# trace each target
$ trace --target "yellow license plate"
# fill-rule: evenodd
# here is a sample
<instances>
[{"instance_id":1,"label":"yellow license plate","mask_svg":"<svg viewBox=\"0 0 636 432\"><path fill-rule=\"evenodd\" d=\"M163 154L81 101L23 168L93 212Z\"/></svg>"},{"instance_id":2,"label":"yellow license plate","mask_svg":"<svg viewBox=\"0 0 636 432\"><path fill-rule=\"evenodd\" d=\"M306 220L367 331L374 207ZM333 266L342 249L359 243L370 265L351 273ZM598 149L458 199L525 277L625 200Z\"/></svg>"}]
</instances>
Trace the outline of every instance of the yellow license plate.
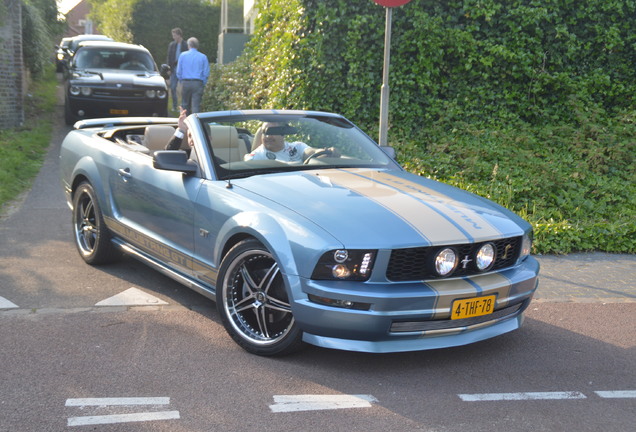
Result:
<instances>
[{"instance_id":1,"label":"yellow license plate","mask_svg":"<svg viewBox=\"0 0 636 432\"><path fill-rule=\"evenodd\" d=\"M477 297L468 299L454 300L451 311L451 319L462 319L490 314L494 311L496 295L489 295L491 296Z\"/></svg>"},{"instance_id":2,"label":"yellow license plate","mask_svg":"<svg viewBox=\"0 0 636 432\"><path fill-rule=\"evenodd\" d=\"M109 110L110 114L121 115L126 115L128 114L128 110L112 109Z\"/></svg>"}]
</instances>

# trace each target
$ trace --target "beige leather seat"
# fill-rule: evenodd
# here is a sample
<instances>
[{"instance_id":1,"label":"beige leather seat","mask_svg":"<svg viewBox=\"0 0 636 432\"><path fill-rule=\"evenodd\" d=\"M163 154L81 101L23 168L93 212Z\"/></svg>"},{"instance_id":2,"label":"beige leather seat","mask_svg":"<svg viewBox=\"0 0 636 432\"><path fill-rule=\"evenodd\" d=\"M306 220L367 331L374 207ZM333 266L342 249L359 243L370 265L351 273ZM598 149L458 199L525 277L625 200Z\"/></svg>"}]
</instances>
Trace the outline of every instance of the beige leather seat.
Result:
<instances>
[{"instance_id":1,"label":"beige leather seat","mask_svg":"<svg viewBox=\"0 0 636 432\"><path fill-rule=\"evenodd\" d=\"M174 127L167 125L150 125L145 128L144 136L142 141L143 145L149 149L151 153L158 150L165 150L166 145L168 144L174 134L175 130Z\"/></svg>"},{"instance_id":2,"label":"beige leather seat","mask_svg":"<svg viewBox=\"0 0 636 432\"><path fill-rule=\"evenodd\" d=\"M243 161L243 157L247 153L245 144L241 141L239 141L237 129L231 126L217 125L210 125L210 136L212 149L215 156L226 162L236 162Z\"/></svg>"}]
</instances>

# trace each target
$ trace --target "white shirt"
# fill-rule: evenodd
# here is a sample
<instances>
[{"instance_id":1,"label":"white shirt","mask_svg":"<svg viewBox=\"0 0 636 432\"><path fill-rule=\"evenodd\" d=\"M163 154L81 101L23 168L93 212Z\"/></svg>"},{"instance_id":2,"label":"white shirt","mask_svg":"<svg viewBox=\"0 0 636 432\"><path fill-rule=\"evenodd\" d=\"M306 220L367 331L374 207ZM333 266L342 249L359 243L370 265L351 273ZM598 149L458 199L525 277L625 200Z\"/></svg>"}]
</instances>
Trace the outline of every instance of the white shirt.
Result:
<instances>
[{"instance_id":1,"label":"white shirt","mask_svg":"<svg viewBox=\"0 0 636 432\"><path fill-rule=\"evenodd\" d=\"M284 162L299 162L303 160L303 153L309 146L302 142L293 142L291 143L285 142L283 149L277 152L273 152L266 149L264 145L261 145L252 152L244 156L244 160L264 160L268 159L273 160L278 160Z\"/></svg>"}]
</instances>

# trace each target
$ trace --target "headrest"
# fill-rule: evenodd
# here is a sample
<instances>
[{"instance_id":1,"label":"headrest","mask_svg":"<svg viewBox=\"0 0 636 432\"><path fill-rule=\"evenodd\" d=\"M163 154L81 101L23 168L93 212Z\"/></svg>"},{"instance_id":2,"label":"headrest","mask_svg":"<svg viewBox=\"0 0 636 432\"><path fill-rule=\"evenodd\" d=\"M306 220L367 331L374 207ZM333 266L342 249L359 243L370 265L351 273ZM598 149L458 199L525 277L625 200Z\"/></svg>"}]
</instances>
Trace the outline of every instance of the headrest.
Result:
<instances>
[{"instance_id":1,"label":"headrest","mask_svg":"<svg viewBox=\"0 0 636 432\"><path fill-rule=\"evenodd\" d=\"M152 151L159 150L164 150L167 145L174 134L175 130L172 126L166 125L150 125L146 126L142 143Z\"/></svg>"},{"instance_id":2,"label":"headrest","mask_svg":"<svg viewBox=\"0 0 636 432\"><path fill-rule=\"evenodd\" d=\"M230 148L236 148L238 145L238 133L235 127L231 126L217 125L209 125L210 133L211 145L213 149Z\"/></svg>"}]
</instances>

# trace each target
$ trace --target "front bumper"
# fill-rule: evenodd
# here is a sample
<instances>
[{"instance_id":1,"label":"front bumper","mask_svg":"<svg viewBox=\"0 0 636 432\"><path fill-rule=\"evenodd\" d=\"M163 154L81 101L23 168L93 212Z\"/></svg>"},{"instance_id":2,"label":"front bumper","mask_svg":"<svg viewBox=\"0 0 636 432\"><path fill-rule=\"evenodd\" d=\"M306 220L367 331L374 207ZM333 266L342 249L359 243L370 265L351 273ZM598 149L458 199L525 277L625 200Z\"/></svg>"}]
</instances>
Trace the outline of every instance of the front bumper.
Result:
<instances>
[{"instance_id":1,"label":"front bumper","mask_svg":"<svg viewBox=\"0 0 636 432\"><path fill-rule=\"evenodd\" d=\"M67 101L71 114L79 119L92 118L130 116L141 116L139 117L154 116L163 117L167 116L167 99L122 100L108 99L102 99L93 97L69 96Z\"/></svg>"},{"instance_id":2,"label":"front bumper","mask_svg":"<svg viewBox=\"0 0 636 432\"><path fill-rule=\"evenodd\" d=\"M463 345L497 336L519 328L523 320L523 312L528 306L537 288L539 264L533 257L527 257L524 261L514 267L499 272L463 278L438 280L430 282L388 283L356 283L317 281L298 278L291 280L295 300L292 307L296 321L304 333L303 339L308 343L324 347L355 351L381 353L432 349ZM488 295L496 295L495 309L492 314L478 317L456 320L450 320L452 301ZM322 305L309 300L309 295L346 300L360 304L370 304L369 310L356 310Z\"/></svg>"}]
</instances>

